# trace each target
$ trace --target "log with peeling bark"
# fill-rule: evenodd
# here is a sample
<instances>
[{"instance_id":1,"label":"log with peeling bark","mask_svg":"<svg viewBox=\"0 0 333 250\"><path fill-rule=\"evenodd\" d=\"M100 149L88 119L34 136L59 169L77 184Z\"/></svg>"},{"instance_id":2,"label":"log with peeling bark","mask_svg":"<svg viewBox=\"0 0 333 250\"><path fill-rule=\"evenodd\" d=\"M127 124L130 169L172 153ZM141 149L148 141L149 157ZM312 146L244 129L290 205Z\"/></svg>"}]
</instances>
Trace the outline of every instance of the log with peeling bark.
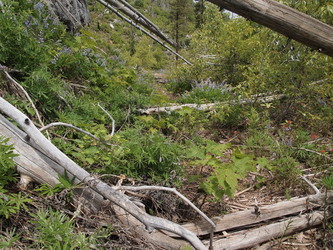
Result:
<instances>
[{"instance_id":1,"label":"log with peeling bark","mask_svg":"<svg viewBox=\"0 0 333 250\"><path fill-rule=\"evenodd\" d=\"M210 2L220 7L238 14L250 20L265 26L305 45L308 46L317 51L333 57L333 27L318 20L312 17L287 6L276 1L272 0L207 0Z\"/></svg>"},{"instance_id":2,"label":"log with peeling bark","mask_svg":"<svg viewBox=\"0 0 333 250\"><path fill-rule=\"evenodd\" d=\"M140 113L149 115L151 114L163 112L170 112L184 108L184 107L193 108L197 110L211 110L217 107L225 105L247 104L252 103L266 103L275 101L283 98L286 95L280 94L279 95L261 96L262 95L253 96L250 98L246 98L238 100L234 100L223 102L212 103L204 104L189 104L175 105L163 107L156 107L145 109L140 109L138 110Z\"/></svg>"}]
</instances>

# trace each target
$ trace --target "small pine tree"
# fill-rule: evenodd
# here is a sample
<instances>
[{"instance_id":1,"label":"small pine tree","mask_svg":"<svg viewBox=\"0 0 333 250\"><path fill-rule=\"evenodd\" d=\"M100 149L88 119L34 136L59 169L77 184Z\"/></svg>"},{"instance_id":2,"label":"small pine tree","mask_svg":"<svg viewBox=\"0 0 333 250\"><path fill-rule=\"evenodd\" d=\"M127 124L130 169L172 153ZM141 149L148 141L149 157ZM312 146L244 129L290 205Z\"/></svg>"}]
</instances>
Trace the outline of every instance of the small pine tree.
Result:
<instances>
[{"instance_id":1,"label":"small pine tree","mask_svg":"<svg viewBox=\"0 0 333 250\"><path fill-rule=\"evenodd\" d=\"M176 50L178 52L180 48L184 46L186 43L186 36L192 32L193 31L194 23L194 4L192 0L172 0L170 7L171 7L170 15L171 27L171 31L177 45Z\"/></svg>"}]
</instances>

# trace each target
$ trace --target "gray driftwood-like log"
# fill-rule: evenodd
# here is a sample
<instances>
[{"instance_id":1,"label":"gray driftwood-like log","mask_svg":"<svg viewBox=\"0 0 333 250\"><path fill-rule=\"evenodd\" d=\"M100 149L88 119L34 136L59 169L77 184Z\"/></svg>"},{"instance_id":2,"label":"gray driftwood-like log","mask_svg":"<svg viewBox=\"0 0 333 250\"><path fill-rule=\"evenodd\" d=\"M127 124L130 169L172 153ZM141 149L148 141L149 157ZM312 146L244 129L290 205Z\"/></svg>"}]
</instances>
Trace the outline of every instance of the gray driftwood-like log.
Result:
<instances>
[{"instance_id":1,"label":"gray driftwood-like log","mask_svg":"<svg viewBox=\"0 0 333 250\"><path fill-rule=\"evenodd\" d=\"M19 154L14 159L17 166L17 171L21 174L21 179L19 184L22 189L26 188L27 184L32 181L43 184L47 184L52 186L59 183L58 177L58 173L63 173L63 167L51 159L46 155L40 151L32 147L26 140L27 135L11 123L4 117L0 115L0 135L4 136L10 139L9 143L15 145L14 153ZM76 198L73 202L82 204L82 209L90 213L95 213L108 206L110 206L117 216L120 221L126 226L133 228L135 228L138 236L151 242L155 245L167 249L178 249L189 244L185 240L171 238L164 233L157 231L150 233L142 226L142 223L131 216L123 209L107 201L100 195L88 188L75 190Z\"/></svg>"},{"instance_id":2,"label":"gray driftwood-like log","mask_svg":"<svg viewBox=\"0 0 333 250\"><path fill-rule=\"evenodd\" d=\"M313 195L307 197L297 198L262 207L259 210L260 214L258 216L253 209L246 210L229 214L223 216L217 217L212 218L212 219L216 226L215 232L220 232L230 230L237 228L241 228L245 226L255 225L255 224L294 214L298 214L318 208L324 206L327 199L325 198L333 200L333 193L329 193L327 198L324 193L321 193ZM206 235L210 233L211 226L205 221L195 221L197 222L184 224L182 226L195 233L199 236Z\"/></svg>"},{"instance_id":3,"label":"gray driftwood-like log","mask_svg":"<svg viewBox=\"0 0 333 250\"><path fill-rule=\"evenodd\" d=\"M242 249L255 246L262 243L272 240L275 240L301 231L322 224L325 217L323 213L317 211L311 213L292 217L284 220L280 222L274 223L254 229L250 230L246 230L222 239L214 241L213 245L214 249L226 249L230 250L237 249Z\"/></svg>"},{"instance_id":4,"label":"gray driftwood-like log","mask_svg":"<svg viewBox=\"0 0 333 250\"><path fill-rule=\"evenodd\" d=\"M226 9L267 27L316 50L317 51L333 57L333 27L285 5L273 0L207 0L210 2L222 8Z\"/></svg>"},{"instance_id":5,"label":"gray driftwood-like log","mask_svg":"<svg viewBox=\"0 0 333 250\"><path fill-rule=\"evenodd\" d=\"M140 113L148 115L156 113L165 112L173 112L171 111L179 110L185 107L192 108L198 110L211 110L220 106L227 105L245 104L254 103L266 103L275 101L283 98L286 95L280 94L279 95L263 96L257 95L259 96L254 96L250 98L246 98L238 100L234 100L223 102L212 103L204 104L189 104L175 105L163 107L156 107L145 109L140 109L138 110Z\"/></svg>"},{"instance_id":6,"label":"gray driftwood-like log","mask_svg":"<svg viewBox=\"0 0 333 250\"><path fill-rule=\"evenodd\" d=\"M207 249L195 234L175 223L164 219L148 215L136 205L125 195L117 191L97 178L91 175L70 159L42 135L40 131L36 128L30 119L9 103L0 97L0 112L14 120L20 127L23 131L23 133L16 131L21 138L19 138L27 148L32 147L36 157L38 156L50 158L51 161L50 168L42 166L36 166L36 172L32 175L28 164L26 166L24 160L21 161L19 170L24 169L24 175L29 176L37 181L44 181L50 184L55 183L55 173L63 175L65 170L70 178L75 176L77 181L88 187L88 190L92 190L90 198L91 202L99 202L99 197L109 201L112 205L120 210L126 211L126 215L127 223L132 226L135 231L139 234L149 235L147 233L154 233L154 229L168 231L180 236L187 240L195 249ZM164 246L169 243L170 246L177 244L172 238L165 236L160 245ZM1 131L6 129L12 130L12 126L8 126L8 122L0 122L5 125L0 129L0 135L7 135ZM141 227L137 227L138 222L144 225L145 229ZM177 247L184 246L184 242L181 242ZM47 168L49 172L44 173L44 168ZM159 240L158 234L154 236ZM38 159L34 159L29 162L33 162ZM9 135L11 139L14 135ZM159 245L158 240L155 244ZM89 197L85 199L89 201ZM20 153L17 147L17 152ZM148 236L147 240L151 239ZM47 161L44 162L48 165Z\"/></svg>"}]
</instances>

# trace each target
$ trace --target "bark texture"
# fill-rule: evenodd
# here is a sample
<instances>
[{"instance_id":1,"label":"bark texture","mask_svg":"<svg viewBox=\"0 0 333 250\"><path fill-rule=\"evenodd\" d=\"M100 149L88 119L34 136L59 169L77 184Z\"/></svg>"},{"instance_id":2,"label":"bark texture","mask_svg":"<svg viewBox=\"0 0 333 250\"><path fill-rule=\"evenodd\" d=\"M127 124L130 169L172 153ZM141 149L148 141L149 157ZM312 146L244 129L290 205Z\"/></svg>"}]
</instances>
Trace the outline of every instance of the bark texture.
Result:
<instances>
[{"instance_id":1,"label":"bark texture","mask_svg":"<svg viewBox=\"0 0 333 250\"><path fill-rule=\"evenodd\" d=\"M57 16L60 21L66 25L71 32L76 32L79 27L87 25L89 23L90 17L88 9L87 10L86 0L46 0L53 14Z\"/></svg>"},{"instance_id":2,"label":"bark texture","mask_svg":"<svg viewBox=\"0 0 333 250\"><path fill-rule=\"evenodd\" d=\"M207 0L210 2L219 6L220 7L238 14L255 22L263 25L288 37L308 46L317 51L333 57L333 27L285 5L273 0Z\"/></svg>"}]
</instances>

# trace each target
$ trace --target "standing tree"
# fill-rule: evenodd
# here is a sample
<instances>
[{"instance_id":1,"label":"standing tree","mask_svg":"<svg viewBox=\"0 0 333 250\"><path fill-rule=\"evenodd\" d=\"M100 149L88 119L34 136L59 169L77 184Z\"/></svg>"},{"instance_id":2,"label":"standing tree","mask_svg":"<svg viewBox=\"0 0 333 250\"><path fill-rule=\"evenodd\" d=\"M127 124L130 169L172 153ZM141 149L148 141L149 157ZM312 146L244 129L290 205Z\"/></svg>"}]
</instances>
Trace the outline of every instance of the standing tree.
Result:
<instances>
[{"instance_id":1,"label":"standing tree","mask_svg":"<svg viewBox=\"0 0 333 250\"><path fill-rule=\"evenodd\" d=\"M175 38L176 46L176 52L178 53L181 47L185 45L187 35L190 34L193 28L194 10L194 6L193 1L189 0L173 0L171 3L171 10L170 15L171 25L171 29L174 40Z\"/></svg>"},{"instance_id":2,"label":"standing tree","mask_svg":"<svg viewBox=\"0 0 333 250\"><path fill-rule=\"evenodd\" d=\"M196 27L199 28L203 23L204 22L203 17L204 12L205 8L204 4L204 0L198 0L196 1L195 2L195 7L196 23Z\"/></svg>"}]
</instances>

